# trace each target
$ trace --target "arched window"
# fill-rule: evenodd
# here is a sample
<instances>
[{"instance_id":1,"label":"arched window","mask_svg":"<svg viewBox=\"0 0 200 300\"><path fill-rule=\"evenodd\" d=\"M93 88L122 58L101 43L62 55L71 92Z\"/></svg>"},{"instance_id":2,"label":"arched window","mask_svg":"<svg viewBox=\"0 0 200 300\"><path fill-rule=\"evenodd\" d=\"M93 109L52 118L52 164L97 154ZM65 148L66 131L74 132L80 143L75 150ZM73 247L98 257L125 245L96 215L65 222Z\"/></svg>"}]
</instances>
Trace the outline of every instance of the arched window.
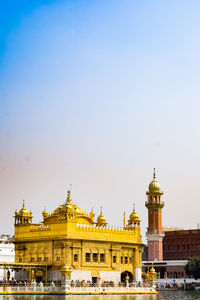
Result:
<instances>
[{"instance_id":1,"label":"arched window","mask_svg":"<svg viewBox=\"0 0 200 300\"><path fill-rule=\"evenodd\" d=\"M85 260L86 262L90 262L90 253L88 252L86 253L85 254Z\"/></svg>"},{"instance_id":2,"label":"arched window","mask_svg":"<svg viewBox=\"0 0 200 300\"><path fill-rule=\"evenodd\" d=\"M74 262L78 262L78 254L74 254Z\"/></svg>"}]
</instances>

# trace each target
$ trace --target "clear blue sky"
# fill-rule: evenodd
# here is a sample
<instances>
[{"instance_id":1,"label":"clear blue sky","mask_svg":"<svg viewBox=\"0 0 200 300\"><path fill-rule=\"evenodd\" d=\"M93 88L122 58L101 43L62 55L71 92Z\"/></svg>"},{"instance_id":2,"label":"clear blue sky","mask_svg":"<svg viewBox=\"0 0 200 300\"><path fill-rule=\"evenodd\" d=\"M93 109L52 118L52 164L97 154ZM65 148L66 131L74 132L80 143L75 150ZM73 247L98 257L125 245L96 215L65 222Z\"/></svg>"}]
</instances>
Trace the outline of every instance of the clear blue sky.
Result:
<instances>
[{"instance_id":1,"label":"clear blue sky","mask_svg":"<svg viewBox=\"0 0 200 300\"><path fill-rule=\"evenodd\" d=\"M163 211L163 222L165 226L194 227L199 223L199 207L200 187L199 182L200 154L200 84L200 1L135 1L131 0L93 1L6 1L0 0L0 138L1 142L0 155L0 197L3 208L0 213L1 233L13 232L13 211L20 208L23 198L32 210L36 221L41 220L41 211L45 205L49 213L66 199L66 185L72 183L72 200L87 212L93 207L98 216L101 206L109 224L122 225L122 211L126 210L127 218L134 202L142 221L143 233L147 224L147 213L144 204L146 198L145 193L152 178L152 171L156 166L158 179L165 193L164 201L166 205Z\"/></svg>"}]
</instances>

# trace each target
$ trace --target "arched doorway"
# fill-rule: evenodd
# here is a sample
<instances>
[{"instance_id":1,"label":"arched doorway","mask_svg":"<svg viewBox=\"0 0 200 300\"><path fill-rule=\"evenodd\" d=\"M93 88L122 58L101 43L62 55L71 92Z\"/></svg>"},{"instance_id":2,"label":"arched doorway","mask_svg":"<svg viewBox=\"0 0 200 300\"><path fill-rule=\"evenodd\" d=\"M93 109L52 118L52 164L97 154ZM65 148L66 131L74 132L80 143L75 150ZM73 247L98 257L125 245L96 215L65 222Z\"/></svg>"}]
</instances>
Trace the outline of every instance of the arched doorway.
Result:
<instances>
[{"instance_id":1,"label":"arched doorway","mask_svg":"<svg viewBox=\"0 0 200 300\"><path fill-rule=\"evenodd\" d=\"M125 282L126 280L127 274L129 278L129 281L133 281L133 274L132 273L128 271L125 271L121 273L121 282Z\"/></svg>"}]
</instances>

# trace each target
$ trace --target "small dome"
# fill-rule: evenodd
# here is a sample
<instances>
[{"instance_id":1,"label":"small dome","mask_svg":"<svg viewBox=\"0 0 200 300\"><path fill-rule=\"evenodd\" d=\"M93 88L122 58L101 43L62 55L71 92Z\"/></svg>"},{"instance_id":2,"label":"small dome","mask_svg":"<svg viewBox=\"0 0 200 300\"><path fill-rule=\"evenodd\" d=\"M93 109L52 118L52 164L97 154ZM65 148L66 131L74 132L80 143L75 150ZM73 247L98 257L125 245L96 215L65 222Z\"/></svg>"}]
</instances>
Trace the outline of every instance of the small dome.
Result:
<instances>
[{"instance_id":1,"label":"small dome","mask_svg":"<svg viewBox=\"0 0 200 300\"><path fill-rule=\"evenodd\" d=\"M150 273L156 273L155 268L154 270L153 265L150 270Z\"/></svg>"},{"instance_id":2,"label":"small dome","mask_svg":"<svg viewBox=\"0 0 200 300\"><path fill-rule=\"evenodd\" d=\"M19 211L19 215L28 216L29 214L28 210L25 208L25 200L23 200L23 206L21 210Z\"/></svg>"},{"instance_id":3,"label":"small dome","mask_svg":"<svg viewBox=\"0 0 200 300\"><path fill-rule=\"evenodd\" d=\"M155 169L154 167L153 174L153 180L150 182L149 187L149 192L152 193L160 193L164 194L163 193L162 191L159 183L156 179Z\"/></svg>"},{"instance_id":4,"label":"small dome","mask_svg":"<svg viewBox=\"0 0 200 300\"><path fill-rule=\"evenodd\" d=\"M135 210L135 206L134 204L133 211L129 217L128 224L131 225L135 223L140 222L139 216L138 215Z\"/></svg>"},{"instance_id":5,"label":"small dome","mask_svg":"<svg viewBox=\"0 0 200 300\"><path fill-rule=\"evenodd\" d=\"M97 224L100 225L105 225L106 223L106 219L103 215L102 213L102 209L101 207L101 212L98 218L97 219Z\"/></svg>"},{"instance_id":6,"label":"small dome","mask_svg":"<svg viewBox=\"0 0 200 300\"><path fill-rule=\"evenodd\" d=\"M136 221L134 220L139 219L139 217L135 211L135 209L134 209L129 218L130 221Z\"/></svg>"},{"instance_id":7,"label":"small dome","mask_svg":"<svg viewBox=\"0 0 200 300\"><path fill-rule=\"evenodd\" d=\"M48 211L47 213L46 208L44 208L44 212L43 210L42 215L44 219L48 217Z\"/></svg>"},{"instance_id":8,"label":"small dome","mask_svg":"<svg viewBox=\"0 0 200 300\"><path fill-rule=\"evenodd\" d=\"M95 214L93 210L94 209L92 209L89 215L90 215L91 218L94 218Z\"/></svg>"},{"instance_id":9,"label":"small dome","mask_svg":"<svg viewBox=\"0 0 200 300\"><path fill-rule=\"evenodd\" d=\"M149 190L151 193L160 192L161 192L161 188L160 185L157 180L154 179L149 185Z\"/></svg>"}]
</instances>

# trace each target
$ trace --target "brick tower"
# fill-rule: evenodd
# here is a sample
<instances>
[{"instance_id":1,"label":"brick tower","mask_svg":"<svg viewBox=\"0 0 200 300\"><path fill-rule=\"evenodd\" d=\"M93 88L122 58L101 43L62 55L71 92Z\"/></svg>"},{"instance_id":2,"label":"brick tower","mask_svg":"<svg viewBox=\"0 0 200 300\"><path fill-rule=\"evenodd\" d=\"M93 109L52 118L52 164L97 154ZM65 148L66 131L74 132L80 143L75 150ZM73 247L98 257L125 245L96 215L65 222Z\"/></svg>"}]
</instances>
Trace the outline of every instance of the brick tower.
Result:
<instances>
[{"instance_id":1,"label":"brick tower","mask_svg":"<svg viewBox=\"0 0 200 300\"><path fill-rule=\"evenodd\" d=\"M163 193L159 184L156 178L155 172L155 168L154 167L153 178L153 179L149 185L149 190L146 192L148 200L144 203L148 210L148 226L146 236L147 236L148 246L148 260L151 261L156 261L154 260L162 261L163 259L163 251L162 242L164 234L163 235L162 226L162 209L164 206L164 202L161 201L161 197Z\"/></svg>"}]
</instances>

